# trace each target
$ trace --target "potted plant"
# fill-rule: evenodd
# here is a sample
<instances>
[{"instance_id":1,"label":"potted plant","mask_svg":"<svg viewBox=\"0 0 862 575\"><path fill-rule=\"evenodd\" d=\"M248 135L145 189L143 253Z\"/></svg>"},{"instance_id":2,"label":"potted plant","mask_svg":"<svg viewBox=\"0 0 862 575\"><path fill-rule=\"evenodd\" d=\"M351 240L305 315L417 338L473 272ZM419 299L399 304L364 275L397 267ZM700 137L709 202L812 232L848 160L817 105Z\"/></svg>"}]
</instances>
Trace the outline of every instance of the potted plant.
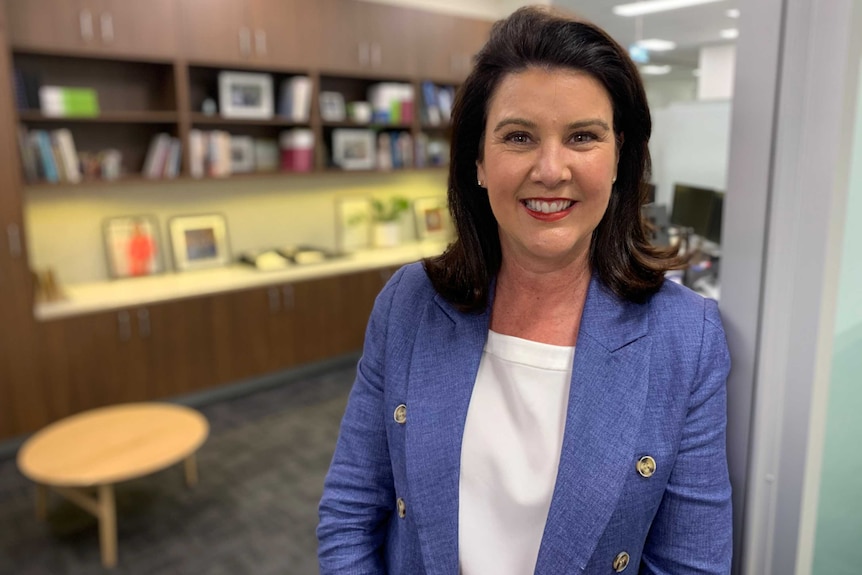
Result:
<instances>
[{"instance_id":1,"label":"potted plant","mask_svg":"<svg viewBox=\"0 0 862 575\"><path fill-rule=\"evenodd\" d=\"M402 214L408 210L409 204L407 199L401 196L392 196L385 199L376 198L372 199L373 241L375 247L390 247L397 246L401 240L401 234L400 219Z\"/></svg>"}]
</instances>

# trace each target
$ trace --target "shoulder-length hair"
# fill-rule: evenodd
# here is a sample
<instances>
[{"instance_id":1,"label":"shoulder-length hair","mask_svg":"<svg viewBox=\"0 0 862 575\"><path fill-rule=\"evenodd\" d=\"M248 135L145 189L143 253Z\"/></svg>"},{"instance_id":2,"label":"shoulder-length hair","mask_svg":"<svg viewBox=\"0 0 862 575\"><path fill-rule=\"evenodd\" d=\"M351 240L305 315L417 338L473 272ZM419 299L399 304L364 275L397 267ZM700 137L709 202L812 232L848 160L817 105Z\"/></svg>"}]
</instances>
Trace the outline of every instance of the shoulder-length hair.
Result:
<instances>
[{"instance_id":1,"label":"shoulder-length hair","mask_svg":"<svg viewBox=\"0 0 862 575\"><path fill-rule=\"evenodd\" d=\"M436 291L462 311L480 312L487 308L491 281L499 271L502 257L497 223L490 206L487 191L477 185L476 161L481 158L489 102L502 79L508 74L523 71L530 67L571 69L586 72L601 82L611 98L615 136L620 147L617 176L606 212L592 236L589 258L592 271L611 290L623 299L640 303L659 289L666 271L685 264L674 250L662 250L651 245L647 239L648 228L641 215L641 207L646 202L650 163L648 144L651 131L651 119L644 88L637 69L623 48L598 27L538 8L520 8L507 18L494 24L488 41L478 54L472 71L458 92L452 111L451 149L448 188L448 203L458 237L441 256L424 260L425 269Z\"/></svg>"}]
</instances>

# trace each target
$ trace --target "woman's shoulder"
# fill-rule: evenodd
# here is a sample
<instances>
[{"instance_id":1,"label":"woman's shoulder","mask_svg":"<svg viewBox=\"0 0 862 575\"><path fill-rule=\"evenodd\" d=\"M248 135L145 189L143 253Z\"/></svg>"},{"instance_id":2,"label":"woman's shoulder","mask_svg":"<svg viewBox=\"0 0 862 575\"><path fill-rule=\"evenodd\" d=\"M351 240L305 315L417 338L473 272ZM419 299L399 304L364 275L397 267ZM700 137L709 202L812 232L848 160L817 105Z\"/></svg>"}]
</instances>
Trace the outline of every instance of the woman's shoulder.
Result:
<instances>
[{"instance_id":1,"label":"woman's shoulder","mask_svg":"<svg viewBox=\"0 0 862 575\"><path fill-rule=\"evenodd\" d=\"M392 305L399 307L407 305L418 305L425 301L433 299L436 293L426 273L422 262L415 262L403 266L397 270L387 282L377 299L387 300Z\"/></svg>"},{"instance_id":2,"label":"woman's shoulder","mask_svg":"<svg viewBox=\"0 0 862 575\"><path fill-rule=\"evenodd\" d=\"M705 298L688 288L672 281L665 280L661 288L650 298L650 304L653 315L660 323L676 327L677 329L689 327L693 329L701 329L705 322L721 329L721 321L716 300Z\"/></svg>"}]
</instances>

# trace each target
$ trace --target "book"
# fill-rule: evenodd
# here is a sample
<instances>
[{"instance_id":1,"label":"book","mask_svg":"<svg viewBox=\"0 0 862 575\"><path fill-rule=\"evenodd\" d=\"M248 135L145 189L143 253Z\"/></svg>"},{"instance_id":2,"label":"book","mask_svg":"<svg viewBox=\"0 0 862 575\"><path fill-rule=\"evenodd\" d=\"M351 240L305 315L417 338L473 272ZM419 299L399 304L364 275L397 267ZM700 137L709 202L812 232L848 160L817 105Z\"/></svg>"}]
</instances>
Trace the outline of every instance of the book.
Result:
<instances>
[{"instance_id":1,"label":"book","mask_svg":"<svg viewBox=\"0 0 862 575\"><path fill-rule=\"evenodd\" d=\"M181 163L181 143L179 139L180 138L172 137L169 143L163 171L163 177L171 179L176 178L179 174Z\"/></svg>"},{"instance_id":2,"label":"book","mask_svg":"<svg viewBox=\"0 0 862 575\"><path fill-rule=\"evenodd\" d=\"M307 122L310 116L310 112L312 91L312 85L310 77L306 76L294 76L284 80L280 83L278 114L281 116L297 122Z\"/></svg>"},{"instance_id":3,"label":"book","mask_svg":"<svg viewBox=\"0 0 862 575\"><path fill-rule=\"evenodd\" d=\"M36 148L38 152L39 165L41 166L40 171L45 180L51 183L55 183L59 182L59 175L57 170L57 166L52 147L50 137L46 131L42 130L36 130L32 132L31 136L35 142Z\"/></svg>"},{"instance_id":4,"label":"book","mask_svg":"<svg viewBox=\"0 0 862 575\"><path fill-rule=\"evenodd\" d=\"M64 128L55 130L50 134L55 148L59 151L56 155L60 166L64 181L72 183L77 183L81 181L82 177L78 155L74 142L72 134L69 129Z\"/></svg>"},{"instance_id":5,"label":"book","mask_svg":"<svg viewBox=\"0 0 862 575\"><path fill-rule=\"evenodd\" d=\"M38 161L36 149L31 141L30 134L25 125L18 125L18 142L22 165L24 180L28 183L34 183L38 181L39 177Z\"/></svg>"},{"instance_id":6,"label":"book","mask_svg":"<svg viewBox=\"0 0 862 575\"><path fill-rule=\"evenodd\" d=\"M423 121L429 125L433 126L437 126L441 124L441 116L437 98L437 87L433 82L427 81L422 82L423 110Z\"/></svg>"},{"instance_id":7,"label":"book","mask_svg":"<svg viewBox=\"0 0 862 575\"><path fill-rule=\"evenodd\" d=\"M192 129L189 133L189 169L191 177L196 178L201 178L205 175L206 151L206 134L200 130L196 129Z\"/></svg>"},{"instance_id":8,"label":"book","mask_svg":"<svg viewBox=\"0 0 862 575\"><path fill-rule=\"evenodd\" d=\"M98 96L95 89L89 88L60 87L56 86L41 86L39 90L39 99L41 111L44 115L54 117L93 117L98 116L99 112Z\"/></svg>"},{"instance_id":9,"label":"book","mask_svg":"<svg viewBox=\"0 0 862 575\"><path fill-rule=\"evenodd\" d=\"M164 171L164 165L170 148L171 136L166 133L158 133L151 139L142 172L143 176L150 179L157 179L161 177Z\"/></svg>"}]
</instances>

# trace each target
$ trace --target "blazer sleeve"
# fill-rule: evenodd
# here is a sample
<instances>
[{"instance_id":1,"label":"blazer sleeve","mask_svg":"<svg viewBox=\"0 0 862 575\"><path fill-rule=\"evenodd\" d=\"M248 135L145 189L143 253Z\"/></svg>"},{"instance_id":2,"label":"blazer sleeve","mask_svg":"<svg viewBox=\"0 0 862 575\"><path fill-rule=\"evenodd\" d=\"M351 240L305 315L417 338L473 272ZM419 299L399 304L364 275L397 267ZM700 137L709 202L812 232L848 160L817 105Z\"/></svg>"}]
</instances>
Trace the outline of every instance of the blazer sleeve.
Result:
<instances>
[{"instance_id":1,"label":"blazer sleeve","mask_svg":"<svg viewBox=\"0 0 862 575\"><path fill-rule=\"evenodd\" d=\"M730 359L716 302L705 299L705 313L700 353L677 457L662 500L645 543L640 570L642 575L728 575L731 569L732 537L731 493L726 456L726 382L730 367Z\"/></svg>"},{"instance_id":2,"label":"blazer sleeve","mask_svg":"<svg viewBox=\"0 0 862 575\"><path fill-rule=\"evenodd\" d=\"M388 320L394 293L403 271L393 277L377 298L366 331L363 353L357 367L357 373L342 421L334 455L325 481L323 494L319 507L318 556L321 575L336 574L359 574L368 575L384 573L383 550L387 522L394 509L394 486L382 407L384 399L384 361Z\"/></svg>"}]
</instances>

